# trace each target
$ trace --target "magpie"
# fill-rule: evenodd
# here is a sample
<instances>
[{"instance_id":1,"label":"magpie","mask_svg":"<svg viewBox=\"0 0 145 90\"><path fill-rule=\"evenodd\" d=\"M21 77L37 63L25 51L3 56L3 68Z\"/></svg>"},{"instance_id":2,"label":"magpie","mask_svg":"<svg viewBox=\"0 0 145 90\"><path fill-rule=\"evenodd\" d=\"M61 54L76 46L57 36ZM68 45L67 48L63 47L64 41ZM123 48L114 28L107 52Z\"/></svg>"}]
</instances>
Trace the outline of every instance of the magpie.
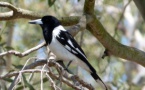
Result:
<instances>
[{"instance_id":1,"label":"magpie","mask_svg":"<svg viewBox=\"0 0 145 90\"><path fill-rule=\"evenodd\" d=\"M106 90L107 90L107 87L101 79L97 74L96 71L88 61L88 60L84 52L78 44L70 33L66 30L64 28L61 24L59 20L56 18L52 16L48 15L47 16L43 16L41 19L33 20L28 23L33 24L39 24L41 26L43 33L44 38L46 42L46 43L51 51L57 56L57 60L69 61L69 65L71 63L76 64L87 71L95 80L97 82Z\"/></svg>"}]
</instances>

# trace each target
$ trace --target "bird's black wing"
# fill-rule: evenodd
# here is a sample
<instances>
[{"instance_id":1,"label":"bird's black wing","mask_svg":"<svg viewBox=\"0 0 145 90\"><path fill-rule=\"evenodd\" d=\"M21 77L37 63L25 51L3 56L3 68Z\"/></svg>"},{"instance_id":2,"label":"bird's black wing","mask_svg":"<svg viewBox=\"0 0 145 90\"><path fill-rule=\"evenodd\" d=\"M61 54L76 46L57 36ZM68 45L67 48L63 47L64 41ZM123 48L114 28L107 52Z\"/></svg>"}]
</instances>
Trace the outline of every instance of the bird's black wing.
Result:
<instances>
[{"instance_id":1,"label":"bird's black wing","mask_svg":"<svg viewBox=\"0 0 145 90\"><path fill-rule=\"evenodd\" d=\"M80 59L85 61L86 63L87 59L85 53L83 51L74 39L71 34L70 34L66 31L62 31L62 29L57 37L56 35L56 39L70 52L76 56Z\"/></svg>"}]
</instances>

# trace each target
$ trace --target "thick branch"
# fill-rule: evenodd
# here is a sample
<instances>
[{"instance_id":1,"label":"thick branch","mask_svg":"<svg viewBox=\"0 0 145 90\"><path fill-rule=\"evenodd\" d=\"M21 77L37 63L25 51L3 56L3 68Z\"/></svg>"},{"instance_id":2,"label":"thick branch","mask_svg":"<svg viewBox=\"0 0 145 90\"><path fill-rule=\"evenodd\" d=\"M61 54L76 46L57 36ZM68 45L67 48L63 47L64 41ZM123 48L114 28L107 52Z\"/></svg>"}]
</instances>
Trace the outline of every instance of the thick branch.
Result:
<instances>
[{"instance_id":1,"label":"thick branch","mask_svg":"<svg viewBox=\"0 0 145 90\"><path fill-rule=\"evenodd\" d=\"M103 26L98 20L97 18L95 19L87 25L87 29L99 40L108 51L109 54L112 55L123 58L124 59L126 59L137 63L143 65L141 66L145 66L145 52L142 51L135 48L123 45L118 42L107 32L106 31Z\"/></svg>"},{"instance_id":2,"label":"thick branch","mask_svg":"<svg viewBox=\"0 0 145 90\"><path fill-rule=\"evenodd\" d=\"M19 18L27 18L31 19L40 18L40 15L37 13L27 10L19 8L16 7L9 3L5 2L0 2L0 7L6 7L10 9L11 10L13 10L8 12L2 13L0 13L0 20L11 20Z\"/></svg>"},{"instance_id":3,"label":"thick branch","mask_svg":"<svg viewBox=\"0 0 145 90\"><path fill-rule=\"evenodd\" d=\"M29 10L21 9L23 8L18 8L9 3L5 2L0 2L0 7L6 7L10 9L11 11L12 9L12 11L1 13L0 14L0 18L1 22L3 20L12 20L21 18L30 19L35 19L40 18L45 15L40 15L39 13L33 12ZM73 25L78 23L80 18L79 16L73 16L69 17L65 17L58 19L61 21L62 25L67 26Z\"/></svg>"},{"instance_id":4,"label":"thick branch","mask_svg":"<svg viewBox=\"0 0 145 90\"><path fill-rule=\"evenodd\" d=\"M86 18L88 22L87 27L88 30L100 41L107 50L107 53L111 55L112 55L125 59L135 62L143 66L145 66L145 52L142 51L135 48L123 45L118 42L107 32L106 31L102 24L100 22L95 16L93 10L90 9L94 9L93 8L89 8L88 5L90 5L92 2L94 6L94 0L92 0L90 3L89 0L86 0L85 3L84 8L84 12L87 16L87 18ZM88 12L89 9L91 12Z\"/></svg>"},{"instance_id":5,"label":"thick branch","mask_svg":"<svg viewBox=\"0 0 145 90\"><path fill-rule=\"evenodd\" d=\"M0 6L2 7L6 7L14 11L15 12L17 12L17 8L9 3L7 2L0 2Z\"/></svg>"},{"instance_id":6,"label":"thick branch","mask_svg":"<svg viewBox=\"0 0 145 90\"><path fill-rule=\"evenodd\" d=\"M72 16L68 17L65 17L59 18L59 20L63 26L69 26L74 25L78 23L81 17L79 16Z\"/></svg>"},{"instance_id":7,"label":"thick branch","mask_svg":"<svg viewBox=\"0 0 145 90\"><path fill-rule=\"evenodd\" d=\"M94 10L95 0L85 0L84 9L84 14L90 14L90 15L94 14Z\"/></svg>"}]
</instances>

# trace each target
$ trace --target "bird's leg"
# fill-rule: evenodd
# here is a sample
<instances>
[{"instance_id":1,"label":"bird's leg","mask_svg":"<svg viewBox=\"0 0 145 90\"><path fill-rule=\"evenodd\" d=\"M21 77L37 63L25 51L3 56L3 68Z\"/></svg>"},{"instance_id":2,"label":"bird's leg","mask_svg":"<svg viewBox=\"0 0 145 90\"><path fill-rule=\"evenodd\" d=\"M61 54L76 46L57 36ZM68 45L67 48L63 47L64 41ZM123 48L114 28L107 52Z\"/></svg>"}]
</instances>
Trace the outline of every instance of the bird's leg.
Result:
<instances>
[{"instance_id":1,"label":"bird's leg","mask_svg":"<svg viewBox=\"0 0 145 90\"><path fill-rule=\"evenodd\" d=\"M72 60L68 62L70 63L67 64L67 66L65 66L62 60L58 60L57 62L69 73L73 75L74 74L69 70L68 69L68 68L72 62ZM76 77L72 76L71 78L75 86L79 86L81 84L74 78Z\"/></svg>"},{"instance_id":2,"label":"bird's leg","mask_svg":"<svg viewBox=\"0 0 145 90\"><path fill-rule=\"evenodd\" d=\"M55 61L58 62L64 69L64 71L65 69L68 73L73 74L69 69L68 71L68 64L67 67L65 66L62 60L57 60L59 61Z\"/></svg>"},{"instance_id":3,"label":"bird's leg","mask_svg":"<svg viewBox=\"0 0 145 90\"><path fill-rule=\"evenodd\" d=\"M70 61L69 62L66 67L68 70L68 68L72 62L72 60Z\"/></svg>"}]
</instances>

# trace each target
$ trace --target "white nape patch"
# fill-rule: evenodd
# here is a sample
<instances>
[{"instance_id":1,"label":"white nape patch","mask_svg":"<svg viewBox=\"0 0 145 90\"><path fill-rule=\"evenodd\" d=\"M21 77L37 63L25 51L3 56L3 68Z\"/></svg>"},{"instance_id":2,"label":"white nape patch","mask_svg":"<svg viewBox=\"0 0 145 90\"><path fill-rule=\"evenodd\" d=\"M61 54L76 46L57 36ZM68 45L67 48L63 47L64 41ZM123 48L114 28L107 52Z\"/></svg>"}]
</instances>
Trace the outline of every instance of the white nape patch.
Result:
<instances>
[{"instance_id":1,"label":"white nape patch","mask_svg":"<svg viewBox=\"0 0 145 90\"><path fill-rule=\"evenodd\" d=\"M61 31L67 31L63 28L64 27L60 25L58 26L55 28L54 27L53 34L55 37L58 36L58 38Z\"/></svg>"},{"instance_id":2,"label":"white nape patch","mask_svg":"<svg viewBox=\"0 0 145 90\"><path fill-rule=\"evenodd\" d=\"M70 51L71 51L71 48L67 45L63 46Z\"/></svg>"},{"instance_id":3,"label":"white nape patch","mask_svg":"<svg viewBox=\"0 0 145 90\"><path fill-rule=\"evenodd\" d=\"M98 85L102 85L100 86L105 90L106 90L106 88L103 82L102 82L98 79L95 81L100 84Z\"/></svg>"},{"instance_id":4,"label":"white nape patch","mask_svg":"<svg viewBox=\"0 0 145 90\"><path fill-rule=\"evenodd\" d=\"M86 57L77 47L76 50L80 53L86 58Z\"/></svg>"},{"instance_id":5,"label":"white nape patch","mask_svg":"<svg viewBox=\"0 0 145 90\"><path fill-rule=\"evenodd\" d=\"M53 34L56 38L57 35L59 38L59 33L60 35L61 30L55 29L53 30Z\"/></svg>"},{"instance_id":6,"label":"white nape patch","mask_svg":"<svg viewBox=\"0 0 145 90\"><path fill-rule=\"evenodd\" d=\"M73 53L78 54L76 51L72 50Z\"/></svg>"},{"instance_id":7,"label":"white nape patch","mask_svg":"<svg viewBox=\"0 0 145 90\"><path fill-rule=\"evenodd\" d=\"M54 30L59 30L66 31L62 25L60 25L56 27L55 26Z\"/></svg>"},{"instance_id":8,"label":"white nape patch","mask_svg":"<svg viewBox=\"0 0 145 90\"><path fill-rule=\"evenodd\" d=\"M70 40L68 40L68 42L71 46L75 48Z\"/></svg>"}]
</instances>

